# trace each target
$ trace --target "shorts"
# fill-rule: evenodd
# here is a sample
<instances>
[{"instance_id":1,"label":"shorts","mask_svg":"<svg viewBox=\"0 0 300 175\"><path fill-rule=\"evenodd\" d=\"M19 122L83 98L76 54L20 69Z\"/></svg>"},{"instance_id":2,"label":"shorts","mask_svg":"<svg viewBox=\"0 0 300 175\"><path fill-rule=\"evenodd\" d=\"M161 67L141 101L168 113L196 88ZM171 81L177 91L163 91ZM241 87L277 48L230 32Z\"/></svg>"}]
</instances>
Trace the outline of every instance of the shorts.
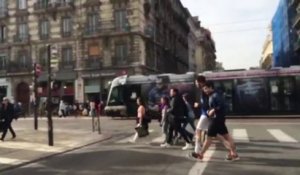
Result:
<instances>
[{"instance_id":1,"label":"shorts","mask_svg":"<svg viewBox=\"0 0 300 175\"><path fill-rule=\"evenodd\" d=\"M206 134L210 137L215 137L218 135L216 134L224 135L228 134L228 130L225 124L225 121L212 121L209 126L208 129L208 133Z\"/></svg>"},{"instance_id":2,"label":"shorts","mask_svg":"<svg viewBox=\"0 0 300 175\"><path fill-rule=\"evenodd\" d=\"M202 130L207 131L208 129L208 127L210 123L210 121L206 115L201 115L196 127L197 130Z\"/></svg>"}]
</instances>

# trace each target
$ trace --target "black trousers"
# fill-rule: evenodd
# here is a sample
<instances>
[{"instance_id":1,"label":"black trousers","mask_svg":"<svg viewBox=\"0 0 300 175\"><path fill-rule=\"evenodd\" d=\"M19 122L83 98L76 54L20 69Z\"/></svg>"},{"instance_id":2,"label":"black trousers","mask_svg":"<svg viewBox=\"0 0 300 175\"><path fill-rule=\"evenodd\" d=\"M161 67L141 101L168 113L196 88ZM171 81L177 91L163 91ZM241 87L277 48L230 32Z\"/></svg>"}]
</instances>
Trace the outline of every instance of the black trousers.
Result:
<instances>
[{"instance_id":1,"label":"black trousers","mask_svg":"<svg viewBox=\"0 0 300 175\"><path fill-rule=\"evenodd\" d=\"M171 144L172 143L173 135L173 131L180 133L180 134L187 143L191 143L191 141L189 139L185 130L182 126L182 122L180 120L176 120L176 118L172 123L171 121L169 128L167 138L167 143Z\"/></svg>"},{"instance_id":2,"label":"black trousers","mask_svg":"<svg viewBox=\"0 0 300 175\"><path fill-rule=\"evenodd\" d=\"M11 125L12 122L10 121L6 122L5 121L3 131L2 135L1 140L4 140L8 130L10 131L13 137L16 137L16 134L13 129Z\"/></svg>"}]
</instances>

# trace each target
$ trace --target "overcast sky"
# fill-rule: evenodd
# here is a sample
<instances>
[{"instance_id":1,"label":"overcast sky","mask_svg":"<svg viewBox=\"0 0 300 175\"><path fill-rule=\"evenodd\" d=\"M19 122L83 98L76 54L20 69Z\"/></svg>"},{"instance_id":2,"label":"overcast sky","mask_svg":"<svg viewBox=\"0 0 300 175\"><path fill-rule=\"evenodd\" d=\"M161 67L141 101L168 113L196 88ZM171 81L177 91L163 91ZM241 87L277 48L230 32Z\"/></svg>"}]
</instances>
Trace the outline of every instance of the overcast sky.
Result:
<instances>
[{"instance_id":1,"label":"overcast sky","mask_svg":"<svg viewBox=\"0 0 300 175\"><path fill-rule=\"evenodd\" d=\"M217 55L217 61L222 62L224 67L228 69L247 68L257 66L259 65L259 61L261 57L262 47L267 34L267 29L275 12L279 2L279 0L181 0L184 6L188 8L193 16L199 16L202 26L211 30L214 39L216 43Z\"/></svg>"}]
</instances>

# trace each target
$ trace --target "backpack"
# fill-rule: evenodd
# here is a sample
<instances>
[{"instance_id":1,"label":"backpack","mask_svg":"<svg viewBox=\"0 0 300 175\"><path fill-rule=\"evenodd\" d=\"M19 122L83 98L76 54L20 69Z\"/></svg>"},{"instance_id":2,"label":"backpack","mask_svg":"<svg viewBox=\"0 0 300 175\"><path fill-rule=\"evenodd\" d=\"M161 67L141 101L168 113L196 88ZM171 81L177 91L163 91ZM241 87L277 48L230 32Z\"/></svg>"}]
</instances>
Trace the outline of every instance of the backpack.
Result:
<instances>
[{"instance_id":1,"label":"backpack","mask_svg":"<svg viewBox=\"0 0 300 175\"><path fill-rule=\"evenodd\" d=\"M151 118L151 113L149 109L145 109L145 115L143 119L148 123L151 123L152 117Z\"/></svg>"}]
</instances>

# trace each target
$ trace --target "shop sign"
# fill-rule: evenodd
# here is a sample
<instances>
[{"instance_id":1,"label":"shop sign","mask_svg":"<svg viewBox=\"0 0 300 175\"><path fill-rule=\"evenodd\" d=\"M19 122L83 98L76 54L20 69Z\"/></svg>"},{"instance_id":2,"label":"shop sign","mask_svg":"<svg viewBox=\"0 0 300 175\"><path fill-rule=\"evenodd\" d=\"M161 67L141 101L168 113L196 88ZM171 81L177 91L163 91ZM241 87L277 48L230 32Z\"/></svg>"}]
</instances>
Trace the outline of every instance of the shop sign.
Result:
<instances>
[{"instance_id":1,"label":"shop sign","mask_svg":"<svg viewBox=\"0 0 300 175\"><path fill-rule=\"evenodd\" d=\"M85 78L97 78L109 76L114 76L117 74L115 73L85 73L87 74L82 74L82 76L80 77Z\"/></svg>"}]
</instances>

